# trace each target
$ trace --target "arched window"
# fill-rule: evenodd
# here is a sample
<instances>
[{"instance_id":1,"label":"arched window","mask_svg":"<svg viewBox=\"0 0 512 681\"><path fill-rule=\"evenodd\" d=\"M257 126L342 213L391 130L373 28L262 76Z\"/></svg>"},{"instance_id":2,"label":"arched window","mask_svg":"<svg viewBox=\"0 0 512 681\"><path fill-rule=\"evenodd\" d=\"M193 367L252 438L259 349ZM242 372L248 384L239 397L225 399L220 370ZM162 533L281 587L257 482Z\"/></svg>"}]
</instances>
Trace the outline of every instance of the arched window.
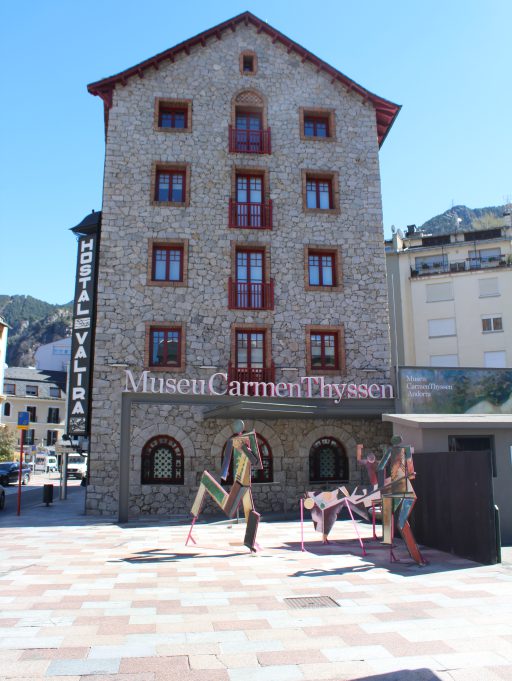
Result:
<instances>
[{"instance_id":1,"label":"arched window","mask_svg":"<svg viewBox=\"0 0 512 681\"><path fill-rule=\"evenodd\" d=\"M273 460L271 448L266 440L257 432L257 439L263 466L263 470L257 470L253 468L251 471L251 479L252 483L268 483L273 482ZM233 458L230 465L227 479L223 482L229 485L233 484ZM222 453L221 464L223 460L226 447L225 443Z\"/></svg>"},{"instance_id":2,"label":"arched window","mask_svg":"<svg viewBox=\"0 0 512 681\"><path fill-rule=\"evenodd\" d=\"M270 129L267 122L267 110L265 98L259 93L253 90L244 90L233 97L232 104L229 148L230 152L267 154L271 153Z\"/></svg>"},{"instance_id":3,"label":"arched window","mask_svg":"<svg viewBox=\"0 0 512 681\"><path fill-rule=\"evenodd\" d=\"M184 456L183 449L179 442L169 436L163 435L159 435L150 439L145 445L142 451L141 484L184 484Z\"/></svg>"},{"instance_id":4,"label":"arched window","mask_svg":"<svg viewBox=\"0 0 512 681\"><path fill-rule=\"evenodd\" d=\"M11 414L11 404L7 402L4 405L4 415L6 416L10 416Z\"/></svg>"},{"instance_id":5,"label":"arched window","mask_svg":"<svg viewBox=\"0 0 512 681\"><path fill-rule=\"evenodd\" d=\"M319 439L311 446L309 457L309 476L310 482L322 482L347 481L349 478L349 466L347 454L343 446L339 441L332 437L327 436Z\"/></svg>"}]
</instances>

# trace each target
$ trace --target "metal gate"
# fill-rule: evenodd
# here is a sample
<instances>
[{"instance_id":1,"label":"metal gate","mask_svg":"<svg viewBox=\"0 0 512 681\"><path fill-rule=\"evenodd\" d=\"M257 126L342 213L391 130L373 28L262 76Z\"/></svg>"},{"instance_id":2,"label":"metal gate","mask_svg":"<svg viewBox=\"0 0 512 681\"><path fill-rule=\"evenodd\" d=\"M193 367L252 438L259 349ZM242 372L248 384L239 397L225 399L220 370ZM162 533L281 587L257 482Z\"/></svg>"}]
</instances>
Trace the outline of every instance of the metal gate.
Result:
<instances>
[{"instance_id":1,"label":"metal gate","mask_svg":"<svg viewBox=\"0 0 512 681\"><path fill-rule=\"evenodd\" d=\"M418 543L484 564L494 564L500 561L499 519L493 496L491 451L459 451L455 452L414 453L416 476L414 486L418 499L412 517L411 525Z\"/></svg>"}]
</instances>

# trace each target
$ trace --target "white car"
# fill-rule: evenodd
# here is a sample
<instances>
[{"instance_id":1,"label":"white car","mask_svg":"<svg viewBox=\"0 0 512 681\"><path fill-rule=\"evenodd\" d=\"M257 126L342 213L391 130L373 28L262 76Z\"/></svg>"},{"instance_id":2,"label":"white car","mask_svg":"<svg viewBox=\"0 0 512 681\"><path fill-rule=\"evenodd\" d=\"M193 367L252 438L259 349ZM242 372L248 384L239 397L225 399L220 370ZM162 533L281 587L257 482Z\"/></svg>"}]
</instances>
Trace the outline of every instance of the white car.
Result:
<instances>
[{"instance_id":1,"label":"white car","mask_svg":"<svg viewBox=\"0 0 512 681\"><path fill-rule=\"evenodd\" d=\"M74 477L80 479L86 478L86 473L87 467L86 458L78 453L71 453L68 455L67 470L67 475L69 478Z\"/></svg>"}]
</instances>

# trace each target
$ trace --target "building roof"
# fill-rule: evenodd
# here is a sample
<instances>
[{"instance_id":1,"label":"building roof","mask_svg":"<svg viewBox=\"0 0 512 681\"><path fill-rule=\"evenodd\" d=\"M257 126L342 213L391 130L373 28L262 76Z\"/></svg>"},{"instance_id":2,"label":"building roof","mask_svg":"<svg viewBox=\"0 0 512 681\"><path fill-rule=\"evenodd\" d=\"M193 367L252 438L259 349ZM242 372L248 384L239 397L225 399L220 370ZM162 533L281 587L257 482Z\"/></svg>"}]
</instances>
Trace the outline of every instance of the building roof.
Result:
<instances>
[{"instance_id":1,"label":"building roof","mask_svg":"<svg viewBox=\"0 0 512 681\"><path fill-rule=\"evenodd\" d=\"M223 32L230 30L234 32L238 26L242 25L254 27L258 33L263 33L271 37L273 43L279 42L286 47L288 53L293 52L301 57L302 62L308 62L315 66L318 72L323 72L331 77L331 83L339 83L349 91L355 92L365 100L371 102L376 110L377 122L377 130L379 146L383 143L401 107L369 91L280 32L250 12L246 11L183 42L135 65L117 74L92 83L88 85L88 91L92 94L103 98L105 109L105 122L108 123L108 110L112 105L112 94L116 85L120 84L124 86L129 78L136 76L143 78L146 70L151 68L158 70L160 64L165 61L174 61L176 55L181 53L190 54L191 47L198 46L205 47L208 40L213 39L221 40Z\"/></svg>"},{"instance_id":2,"label":"building roof","mask_svg":"<svg viewBox=\"0 0 512 681\"><path fill-rule=\"evenodd\" d=\"M66 372L45 370L41 371L34 368L20 367L7 367L5 370L5 381L20 381L34 383L44 383L48 385L55 385L65 392L66 388L66 380L67 376Z\"/></svg>"},{"instance_id":3,"label":"building roof","mask_svg":"<svg viewBox=\"0 0 512 681\"><path fill-rule=\"evenodd\" d=\"M93 211L84 218L79 224L69 229L72 231L78 236L91 234L95 233L101 228L101 223L102 211Z\"/></svg>"},{"instance_id":4,"label":"building roof","mask_svg":"<svg viewBox=\"0 0 512 681\"><path fill-rule=\"evenodd\" d=\"M381 420L420 429L436 429L457 427L474 429L503 428L512 428L512 414L383 414Z\"/></svg>"}]
</instances>

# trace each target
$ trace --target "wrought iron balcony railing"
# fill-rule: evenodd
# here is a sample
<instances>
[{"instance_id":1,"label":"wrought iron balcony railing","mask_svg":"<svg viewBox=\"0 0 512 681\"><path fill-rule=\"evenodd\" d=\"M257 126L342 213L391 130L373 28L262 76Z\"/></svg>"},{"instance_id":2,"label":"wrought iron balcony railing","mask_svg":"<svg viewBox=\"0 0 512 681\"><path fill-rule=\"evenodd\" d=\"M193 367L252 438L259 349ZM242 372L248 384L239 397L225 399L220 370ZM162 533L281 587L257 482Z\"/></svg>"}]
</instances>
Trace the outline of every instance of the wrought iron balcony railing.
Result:
<instances>
[{"instance_id":1,"label":"wrought iron balcony railing","mask_svg":"<svg viewBox=\"0 0 512 681\"><path fill-rule=\"evenodd\" d=\"M493 256L486 258L470 258L460 261L455 261L447 263L440 263L424 264L418 268L411 268L411 277L429 276L452 273L464 272L483 269L487 269L499 267L512 267L512 262L507 257L503 256Z\"/></svg>"},{"instance_id":2,"label":"wrought iron balcony railing","mask_svg":"<svg viewBox=\"0 0 512 681\"><path fill-rule=\"evenodd\" d=\"M271 154L271 131L270 127L265 130L252 130L233 128L230 124L229 129L229 152L266 154Z\"/></svg>"},{"instance_id":3,"label":"wrought iron balcony railing","mask_svg":"<svg viewBox=\"0 0 512 681\"><path fill-rule=\"evenodd\" d=\"M272 200L260 203L248 203L240 202L230 199L229 206L229 228L236 228L272 229Z\"/></svg>"},{"instance_id":4,"label":"wrought iron balcony railing","mask_svg":"<svg viewBox=\"0 0 512 681\"><path fill-rule=\"evenodd\" d=\"M257 368L251 367L238 367L231 365L228 368L228 382L233 380L241 382L275 382L275 367L273 363L268 367Z\"/></svg>"},{"instance_id":5,"label":"wrought iron balcony railing","mask_svg":"<svg viewBox=\"0 0 512 681\"><path fill-rule=\"evenodd\" d=\"M228 284L228 309L249 309L272 310L274 307L274 282L272 278L269 282L253 283L255 282L238 282L229 277Z\"/></svg>"}]
</instances>

